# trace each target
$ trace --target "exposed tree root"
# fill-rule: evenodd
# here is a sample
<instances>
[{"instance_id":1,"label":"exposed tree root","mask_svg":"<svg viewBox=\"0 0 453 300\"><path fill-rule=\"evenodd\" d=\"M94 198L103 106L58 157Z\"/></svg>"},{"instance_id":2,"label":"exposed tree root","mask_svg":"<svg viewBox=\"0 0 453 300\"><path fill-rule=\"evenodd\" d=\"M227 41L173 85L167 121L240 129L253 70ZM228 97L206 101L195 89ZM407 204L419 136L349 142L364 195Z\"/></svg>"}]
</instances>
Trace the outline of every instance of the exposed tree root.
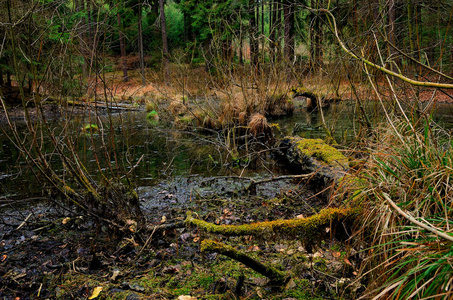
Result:
<instances>
[{"instance_id":1,"label":"exposed tree root","mask_svg":"<svg viewBox=\"0 0 453 300\"><path fill-rule=\"evenodd\" d=\"M231 246L211 240L207 239L202 241L201 246L201 251L205 253L208 252L215 252L224 255L240 262L257 272L269 278L270 280L270 285L278 287L282 287L287 283L290 278L288 274L277 270L272 267L267 266L256 260L237 250Z\"/></svg>"}]
</instances>

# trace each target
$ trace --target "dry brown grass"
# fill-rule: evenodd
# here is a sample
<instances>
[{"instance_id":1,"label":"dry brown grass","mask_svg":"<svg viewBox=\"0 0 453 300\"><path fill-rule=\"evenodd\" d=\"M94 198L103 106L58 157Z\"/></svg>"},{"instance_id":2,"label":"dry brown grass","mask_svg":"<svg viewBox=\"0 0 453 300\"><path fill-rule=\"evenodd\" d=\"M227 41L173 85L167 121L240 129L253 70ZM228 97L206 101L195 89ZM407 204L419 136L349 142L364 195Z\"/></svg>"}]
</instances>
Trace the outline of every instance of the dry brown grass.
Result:
<instances>
[{"instance_id":1,"label":"dry brown grass","mask_svg":"<svg viewBox=\"0 0 453 300\"><path fill-rule=\"evenodd\" d=\"M271 129L269 125L268 124L266 117L259 113L255 113L251 115L248 125L251 134L256 137L263 134L267 136L271 134Z\"/></svg>"},{"instance_id":2,"label":"dry brown grass","mask_svg":"<svg viewBox=\"0 0 453 300\"><path fill-rule=\"evenodd\" d=\"M196 121L196 126L217 129L233 126L246 126L254 113L258 113L265 117L280 117L292 114L294 108L291 97L287 95L293 88L303 86L309 89L316 90L319 95L332 95L335 91L328 77L300 77L297 82L289 79L278 70L269 68L256 72L247 67L237 66L216 66L216 72L207 72L204 67L192 67L188 64L170 64L171 78L164 79L160 71L146 70L147 84L143 86L139 70L128 70L129 82L122 82L122 71L117 71L106 74L105 82L107 83L109 93L116 99L122 99L144 105L148 103L158 104L159 115L165 119L172 120L185 116L192 116ZM343 82L338 90L343 94L347 92ZM102 93L103 89L98 85L96 93Z\"/></svg>"}]
</instances>

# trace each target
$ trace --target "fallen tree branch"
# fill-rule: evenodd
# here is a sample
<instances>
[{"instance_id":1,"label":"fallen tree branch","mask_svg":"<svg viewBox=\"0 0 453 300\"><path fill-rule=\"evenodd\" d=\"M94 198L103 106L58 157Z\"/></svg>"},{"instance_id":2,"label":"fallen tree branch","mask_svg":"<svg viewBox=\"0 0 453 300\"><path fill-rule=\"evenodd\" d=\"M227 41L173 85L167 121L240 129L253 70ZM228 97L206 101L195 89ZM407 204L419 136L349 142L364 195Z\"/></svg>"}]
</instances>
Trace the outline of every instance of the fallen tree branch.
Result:
<instances>
[{"instance_id":1,"label":"fallen tree branch","mask_svg":"<svg viewBox=\"0 0 453 300\"><path fill-rule=\"evenodd\" d=\"M136 256L138 258L143 251L152 239L153 235L157 232L174 229L181 228L185 227L185 226L184 222L180 221L182 222L163 224L157 225L152 228L152 231L150 235L141 249Z\"/></svg>"},{"instance_id":2,"label":"fallen tree branch","mask_svg":"<svg viewBox=\"0 0 453 300\"><path fill-rule=\"evenodd\" d=\"M405 212L391 200L388 194L384 193L382 193L382 195L389 205L401 215L408 220L418 226L433 233L438 236L443 238L451 242L453 242L453 236L451 236L446 233L442 232L436 228L434 228L423 223L417 220L416 219Z\"/></svg>"},{"instance_id":3,"label":"fallen tree branch","mask_svg":"<svg viewBox=\"0 0 453 300\"><path fill-rule=\"evenodd\" d=\"M306 218L286 220L279 220L239 225L216 225L193 217L191 212L187 212L186 224L190 224L196 226L200 229L212 234L220 234L226 236L244 236L248 235L257 236L261 236L276 235L288 237L300 237L306 244L310 245L315 241L319 241L326 233L325 228L328 227L334 228L342 222L353 218L357 211L349 208L328 208L320 211L319 213Z\"/></svg>"},{"instance_id":4,"label":"fallen tree branch","mask_svg":"<svg viewBox=\"0 0 453 300\"><path fill-rule=\"evenodd\" d=\"M231 246L208 239L201 242L201 253L211 252L215 252L224 255L242 263L246 266L263 275L270 279L270 284L276 286L281 287L287 283L290 278L289 275L274 268L269 266L267 266L256 260L237 250Z\"/></svg>"},{"instance_id":5,"label":"fallen tree branch","mask_svg":"<svg viewBox=\"0 0 453 300\"><path fill-rule=\"evenodd\" d=\"M20 225L15 229L16 231L23 227L28 221L33 214L31 212Z\"/></svg>"}]
</instances>

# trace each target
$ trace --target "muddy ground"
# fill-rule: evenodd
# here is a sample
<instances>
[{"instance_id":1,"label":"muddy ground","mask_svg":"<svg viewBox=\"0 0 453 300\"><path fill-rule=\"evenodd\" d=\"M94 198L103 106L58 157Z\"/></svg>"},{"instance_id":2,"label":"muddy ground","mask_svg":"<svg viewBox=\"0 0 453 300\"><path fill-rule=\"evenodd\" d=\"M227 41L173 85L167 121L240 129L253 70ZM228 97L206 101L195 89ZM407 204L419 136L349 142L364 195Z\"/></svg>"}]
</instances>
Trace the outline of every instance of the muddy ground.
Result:
<instances>
[{"instance_id":1,"label":"muddy ground","mask_svg":"<svg viewBox=\"0 0 453 300\"><path fill-rule=\"evenodd\" d=\"M3 203L0 229L0 299L178 299L195 299L182 297L187 296L203 299L352 299L363 290L362 284L354 282L361 256L352 246L332 238L321 242L309 254L297 238L289 238L280 236L228 238L207 235L192 227L182 225L187 210L195 212L198 218L218 224L240 224L268 220L297 218L311 215L328 203L307 191L302 183L291 181L260 187L256 197L241 192L241 188L227 179L223 182L200 178L196 180L184 180L180 178L171 182L166 181L151 188L143 188L138 190L148 227L133 235L113 236L107 232L105 227L78 213L75 209L52 202L44 201L40 203ZM204 238L212 238L230 245L265 263L288 273L292 278L282 290L269 286L267 278L247 268L238 262L217 254L201 255L199 245ZM177 228L161 230L155 226L172 224Z\"/></svg>"}]
</instances>

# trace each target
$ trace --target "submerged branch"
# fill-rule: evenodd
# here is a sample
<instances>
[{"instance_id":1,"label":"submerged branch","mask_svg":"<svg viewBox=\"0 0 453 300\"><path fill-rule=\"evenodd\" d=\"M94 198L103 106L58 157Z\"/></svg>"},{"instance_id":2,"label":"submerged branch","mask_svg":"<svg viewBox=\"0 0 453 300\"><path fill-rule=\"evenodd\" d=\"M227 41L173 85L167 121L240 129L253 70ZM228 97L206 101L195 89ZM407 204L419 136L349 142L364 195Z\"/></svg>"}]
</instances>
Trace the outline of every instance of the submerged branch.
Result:
<instances>
[{"instance_id":1,"label":"submerged branch","mask_svg":"<svg viewBox=\"0 0 453 300\"><path fill-rule=\"evenodd\" d=\"M202 184L205 184L209 182L221 179L226 179L239 180L248 181L250 182L249 186L239 191L244 191L242 190L253 192L251 193L256 194L256 187L259 185L268 183L276 181L287 180L291 179L292 180L298 179L303 180L308 180L313 177L317 173L313 172L312 173L304 174L289 175L275 176L267 178L260 180L256 180L252 178L248 177L236 176L221 176L213 178L208 179L203 181Z\"/></svg>"}]
</instances>

